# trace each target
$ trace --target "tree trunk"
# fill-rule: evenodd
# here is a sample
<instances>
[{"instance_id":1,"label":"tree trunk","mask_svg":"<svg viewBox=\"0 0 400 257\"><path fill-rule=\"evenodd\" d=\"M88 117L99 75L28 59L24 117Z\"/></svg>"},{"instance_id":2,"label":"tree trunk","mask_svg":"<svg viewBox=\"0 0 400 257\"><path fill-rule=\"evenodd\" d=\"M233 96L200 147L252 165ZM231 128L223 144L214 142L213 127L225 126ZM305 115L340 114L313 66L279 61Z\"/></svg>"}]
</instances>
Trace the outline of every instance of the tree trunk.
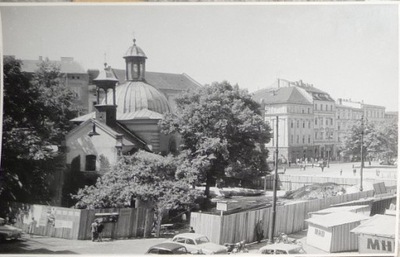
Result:
<instances>
[{"instance_id":1,"label":"tree trunk","mask_svg":"<svg viewBox=\"0 0 400 257\"><path fill-rule=\"evenodd\" d=\"M162 218L162 211L158 210L157 209L157 213L156 228L156 236L157 238L160 237L161 226Z\"/></svg>"}]
</instances>

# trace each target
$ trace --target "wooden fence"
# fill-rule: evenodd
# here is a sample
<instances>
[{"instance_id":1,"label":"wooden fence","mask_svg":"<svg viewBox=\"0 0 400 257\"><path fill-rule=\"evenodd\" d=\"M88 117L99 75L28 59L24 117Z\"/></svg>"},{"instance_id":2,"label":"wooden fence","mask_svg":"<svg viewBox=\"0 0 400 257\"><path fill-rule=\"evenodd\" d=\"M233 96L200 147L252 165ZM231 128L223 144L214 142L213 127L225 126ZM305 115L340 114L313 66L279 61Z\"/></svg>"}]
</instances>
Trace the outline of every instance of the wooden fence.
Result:
<instances>
[{"instance_id":1,"label":"wooden fence","mask_svg":"<svg viewBox=\"0 0 400 257\"><path fill-rule=\"evenodd\" d=\"M306 176L300 175L302 176L291 175L279 174L278 179L278 188L282 190L295 190L305 186L310 185L316 183L326 183L330 182L335 183L339 185L348 186L356 185L360 183L359 177L355 178L338 178L326 177L310 176ZM394 179L374 179L366 178L362 181L374 183L377 182L384 182L387 187L396 186L398 182ZM272 183L274 176L267 176L267 189L272 189L268 186L272 185Z\"/></svg>"},{"instance_id":2,"label":"wooden fence","mask_svg":"<svg viewBox=\"0 0 400 257\"><path fill-rule=\"evenodd\" d=\"M272 214L272 207L232 214L223 216L199 213L195 212L191 214L191 225L196 232L207 235L211 241L219 244L228 243L234 243L245 239L247 243L256 241L255 230L256 225L259 220L263 221L264 238L267 238ZM294 202L277 207L276 211L275 236L282 232L288 234L297 232L307 228L307 224L304 220L308 218L308 213L327 208L335 204L351 201L373 196L374 190L350 194L346 194L329 198L306 201Z\"/></svg>"},{"instance_id":3,"label":"wooden fence","mask_svg":"<svg viewBox=\"0 0 400 257\"><path fill-rule=\"evenodd\" d=\"M119 213L117 223L105 223L103 234L103 238L119 238L146 237L150 236L152 226L154 218L154 214L151 209L143 208L127 208L95 209L91 210L83 209L76 209L39 205L15 204L13 208L16 219L15 226L21 228L24 232L28 232L28 227L34 217L36 224L34 234L45 236L69 239L76 239L85 240L91 238L91 223L94 221L96 213L111 213L109 212Z\"/></svg>"}]
</instances>

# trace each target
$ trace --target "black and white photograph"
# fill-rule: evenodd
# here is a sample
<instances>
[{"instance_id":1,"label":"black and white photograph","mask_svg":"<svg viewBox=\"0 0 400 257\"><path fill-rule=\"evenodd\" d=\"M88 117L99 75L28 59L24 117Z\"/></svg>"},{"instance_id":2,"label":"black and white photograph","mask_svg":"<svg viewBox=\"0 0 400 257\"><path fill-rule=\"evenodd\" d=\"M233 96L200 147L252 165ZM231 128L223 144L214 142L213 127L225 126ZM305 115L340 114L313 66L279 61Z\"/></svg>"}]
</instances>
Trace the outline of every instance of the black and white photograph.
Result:
<instances>
[{"instance_id":1,"label":"black and white photograph","mask_svg":"<svg viewBox=\"0 0 400 257\"><path fill-rule=\"evenodd\" d=\"M0 187L0 255L25 254L124 255L167 254L209 255L213 254L323 256L399 256L398 189L399 6L396 2L348 3L113 3L106 4L48 3L4 3L0 5L1 27L2 89L0 93L1 134Z\"/></svg>"}]
</instances>

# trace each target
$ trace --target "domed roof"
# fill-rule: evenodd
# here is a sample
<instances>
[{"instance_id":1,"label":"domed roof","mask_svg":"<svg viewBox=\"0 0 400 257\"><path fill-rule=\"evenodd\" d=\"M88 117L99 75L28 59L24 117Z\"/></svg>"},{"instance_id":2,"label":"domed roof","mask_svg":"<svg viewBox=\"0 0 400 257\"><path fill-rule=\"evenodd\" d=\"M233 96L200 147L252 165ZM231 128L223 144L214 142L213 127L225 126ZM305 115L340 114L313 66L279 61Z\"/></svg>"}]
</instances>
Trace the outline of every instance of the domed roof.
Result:
<instances>
[{"instance_id":1,"label":"domed roof","mask_svg":"<svg viewBox=\"0 0 400 257\"><path fill-rule=\"evenodd\" d=\"M117 113L133 113L145 109L156 112L162 114L169 113L171 110L171 108L166 97L162 93L152 86L142 81L126 81L126 82L116 87L116 97ZM108 97L112 97L112 92L108 92Z\"/></svg>"},{"instance_id":2,"label":"domed roof","mask_svg":"<svg viewBox=\"0 0 400 257\"><path fill-rule=\"evenodd\" d=\"M140 47L136 46L136 39L133 40L134 44L130 47L129 47L124 56L124 58L131 57L140 57L147 58L147 57L144 52Z\"/></svg>"}]
</instances>

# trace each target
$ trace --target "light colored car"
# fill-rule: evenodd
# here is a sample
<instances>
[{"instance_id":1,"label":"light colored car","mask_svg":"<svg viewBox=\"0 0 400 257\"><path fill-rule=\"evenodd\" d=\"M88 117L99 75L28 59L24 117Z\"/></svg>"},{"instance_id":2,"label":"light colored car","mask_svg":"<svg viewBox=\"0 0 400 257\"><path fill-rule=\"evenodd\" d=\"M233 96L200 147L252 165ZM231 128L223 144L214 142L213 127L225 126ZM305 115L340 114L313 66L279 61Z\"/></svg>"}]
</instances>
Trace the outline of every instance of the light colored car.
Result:
<instances>
[{"instance_id":1,"label":"light colored car","mask_svg":"<svg viewBox=\"0 0 400 257\"><path fill-rule=\"evenodd\" d=\"M0 243L1 241L10 240L15 240L21 238L22 232L22 230L10 225L7 225L4 218L0 218Z\"/></svg>"},{"instance_id":2,"label":"light colored car","mask_svg":"<svg viewBox=\"0 0 400 257\"><path fill-rule=\"evenodd\" d=\"M180 244L170 242L167 242L159 244L150 247L146 253L147 254L160 254L175 255L190 254L187 250L185 246L183 246Z\"/></svg>"},{"instance_id":3,"label":"light colored car","mask_svg":"<svg viewBox=\"0 0 400 257\"><path fill-rule=\"evenodd\" d=\"M184 234L179 234L173 237L172 241L176 243L178 243L186 247L188 251L192 253L196 252L204 254L227 254L227 250L224 246L213 243L204 235L196 233L182 233Z\"/></svg>"},{"instance_id":4,"label":"light colored car","mask_svg":"<svg viewBox=\"0 0 400 257\"><path fill-rule=\"evenodd\" d=\"M272 255L283 254L304 254L306 253L302 247L301 245L293 244L280 243L276 243L276 244L267 245L261 248L260 248L258 252L261 254L268 254Z\"/></svg>"}]
</instances>

